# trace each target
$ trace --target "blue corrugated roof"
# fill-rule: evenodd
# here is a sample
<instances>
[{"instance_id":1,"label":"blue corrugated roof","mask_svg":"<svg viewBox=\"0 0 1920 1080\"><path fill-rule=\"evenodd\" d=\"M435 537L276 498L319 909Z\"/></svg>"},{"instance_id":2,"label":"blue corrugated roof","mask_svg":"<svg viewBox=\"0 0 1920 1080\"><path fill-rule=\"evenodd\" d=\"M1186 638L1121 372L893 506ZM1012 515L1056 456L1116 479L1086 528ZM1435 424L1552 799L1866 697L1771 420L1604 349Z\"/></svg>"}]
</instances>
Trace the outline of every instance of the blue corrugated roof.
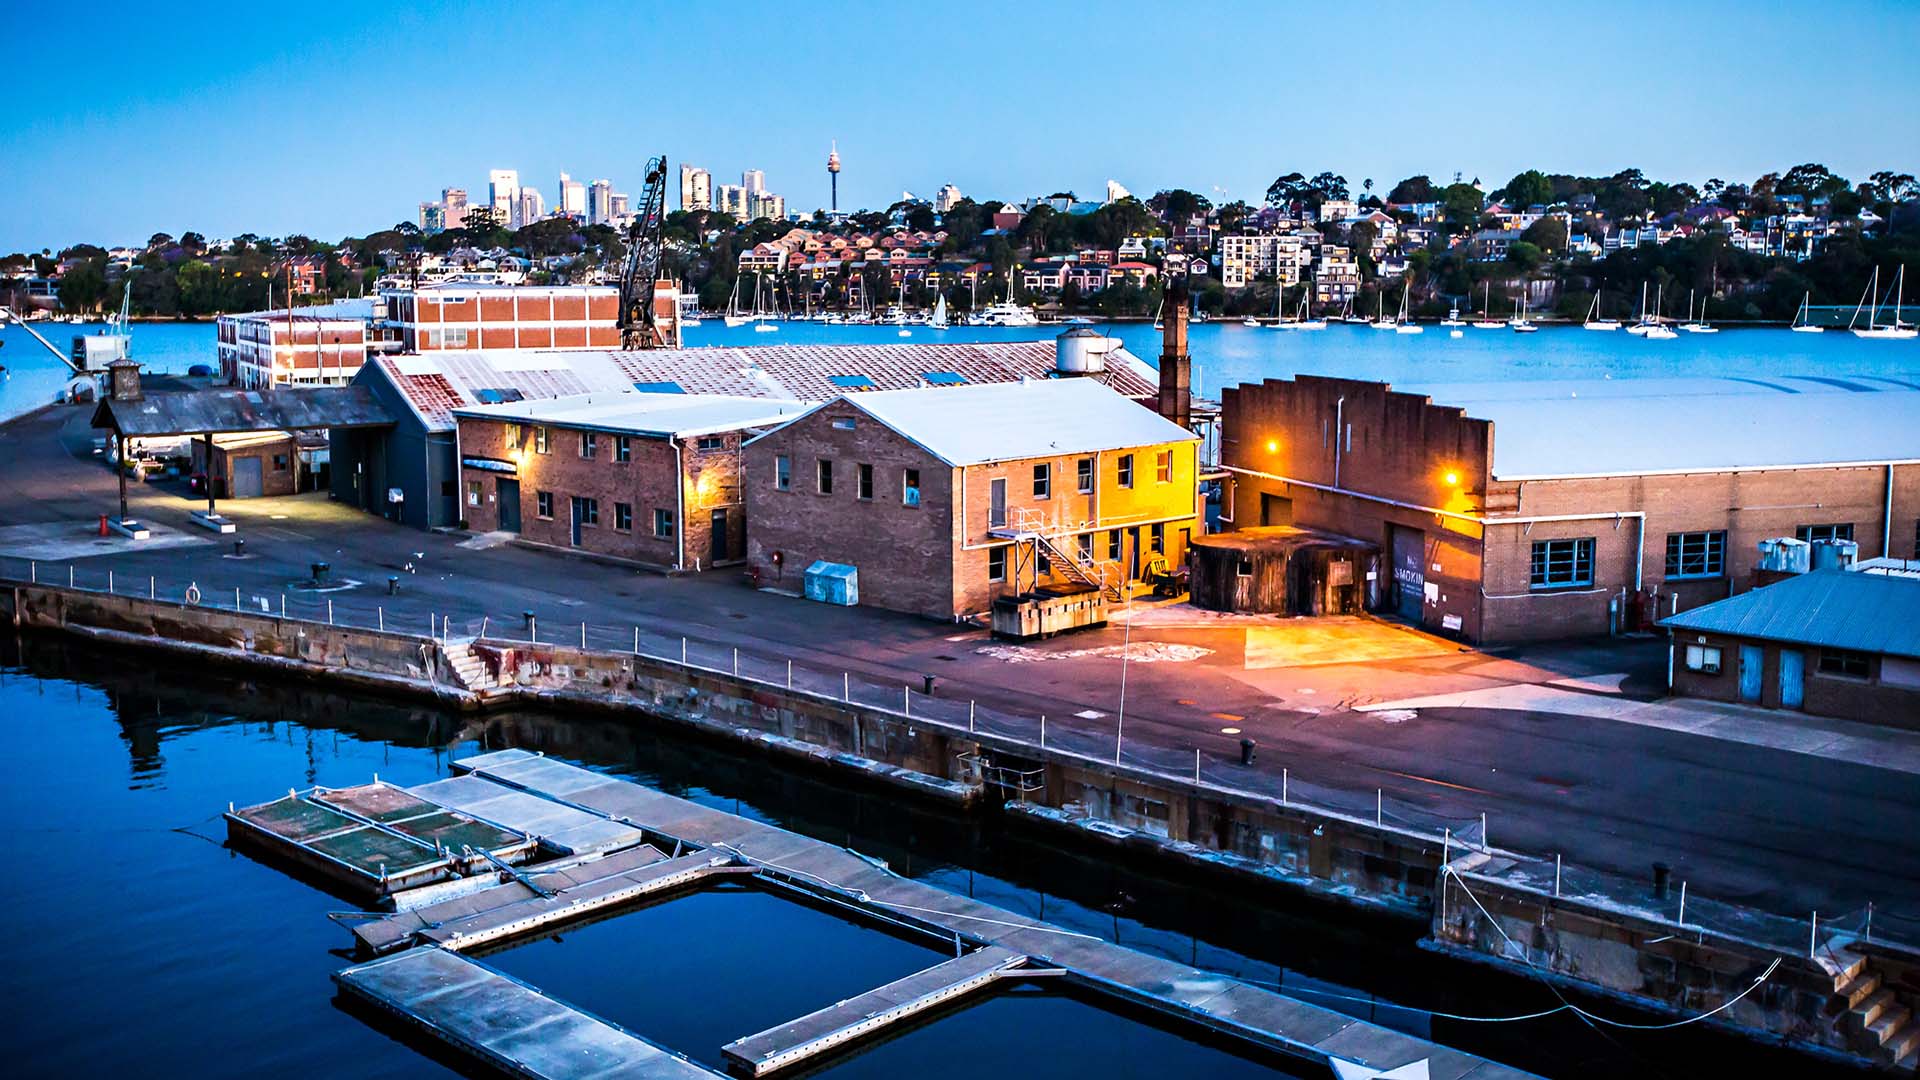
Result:
<instances>
[{"instance_id":1,"label":"blue corrugated roof","mask_svg":"<svg viewBox=\"0 0 1920 1080\"><path fill-rule=\"evenodd\" d=\"M1854 571L1824 570L1801 575L1666 618L1659 624L1677 630L1772 640L1920 659L1920 580Z\"/></svg>"}]
</instances>

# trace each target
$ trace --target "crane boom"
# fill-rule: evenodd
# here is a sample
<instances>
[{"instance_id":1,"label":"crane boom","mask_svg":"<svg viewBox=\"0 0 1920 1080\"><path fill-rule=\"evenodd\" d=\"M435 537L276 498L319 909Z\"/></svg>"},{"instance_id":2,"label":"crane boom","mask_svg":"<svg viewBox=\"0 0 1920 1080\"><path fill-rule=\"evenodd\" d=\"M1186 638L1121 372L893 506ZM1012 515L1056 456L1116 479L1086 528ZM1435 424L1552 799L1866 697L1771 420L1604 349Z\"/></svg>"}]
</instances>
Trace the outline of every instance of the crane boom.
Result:
<instances>
[{"instance_id":1,"label":"crane boom","mask_svg":"<svg viewBox=\"0 0 1920 1080\"><path fill-rule=\"evenodd\" d=\"M627 250L620 280L620 310L618 324L621 334L621 347L626 350L655 348L667 344L654 310L654 298L663 242L667 162L664 154L651 158L647 165L645 187L640 204L633 213L626 238Z\"/></svg>"}]
</instances>

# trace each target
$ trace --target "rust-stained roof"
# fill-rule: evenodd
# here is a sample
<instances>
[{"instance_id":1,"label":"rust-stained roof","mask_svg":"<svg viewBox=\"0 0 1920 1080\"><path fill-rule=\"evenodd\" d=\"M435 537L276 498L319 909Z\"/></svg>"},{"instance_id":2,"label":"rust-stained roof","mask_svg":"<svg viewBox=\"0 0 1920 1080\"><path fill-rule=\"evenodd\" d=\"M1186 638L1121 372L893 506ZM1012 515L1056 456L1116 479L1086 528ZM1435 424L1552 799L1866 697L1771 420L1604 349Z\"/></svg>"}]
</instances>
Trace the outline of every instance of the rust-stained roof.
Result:
<instances>
[{"instance_id":1,"label":"rust-stained roof","mask_svg":"<svg viewBox=\"0 0 1920 1080\"><path fill-rule=\"evenodd\" d=\"M378 426L396 423L396 415L365 386L244 390L218 389L148 394L137 400L102 399L92 417L92 427L117 431L130 437L145 437Z\"/></svg>"},{"instance_id":2,"label":"rust-stained roof","mask_svg":"<svg viewBox=\"0 0 1920 1080\"><path fill-rule=\"evenodd\" d=\"M370 358L366 366L394 385L430 430L450 430L453 409L480 404L480 390L517 390L524 398L549 398L601 391L630 390L640 385L655 392L670 383L689 394L713 394L806 401L827 401L849 392L848 378L865 377L861 390L890 390L1053 378L1056 372L1055 341L921 344L786 345L665 349L637 351L577 350L454 351ZM1120 348L1107 352L1108 370L1096 378L1126 397L1147 398L1158 393L1155 369Z\"/></svg>"}]
</instances>

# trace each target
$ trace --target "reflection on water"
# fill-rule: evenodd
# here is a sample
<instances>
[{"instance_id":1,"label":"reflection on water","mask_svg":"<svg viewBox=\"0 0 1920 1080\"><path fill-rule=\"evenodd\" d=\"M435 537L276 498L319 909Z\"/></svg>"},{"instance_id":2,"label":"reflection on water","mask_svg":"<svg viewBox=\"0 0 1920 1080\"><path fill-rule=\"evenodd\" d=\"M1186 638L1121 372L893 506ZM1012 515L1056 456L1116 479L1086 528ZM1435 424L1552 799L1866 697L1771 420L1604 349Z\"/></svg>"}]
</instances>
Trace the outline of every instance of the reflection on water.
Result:
<instances>
[{"instance_id":1,"label":"reflection on water","mask_svg":"<svg viewBox=\"0 0 1920 1080\"><path fill-rule=\"evenodd\" d=\"M84 650L53 639L0 641L0 772L0 828L7 830L9 873L0 878L12 945L0 1006L10 1021L13 1071L34 1075L252 1076L267 1073L367 1077L431 1075L444 1070L329 1002L348 936L325 917L342 901L222 847L219 814L231 802L261 802L296 786L360 784L373 776L407 786L446 775L449 759L505 745L535 749L882 858L900 873L1174 960L1238 975L1416 1034L1430 1034L1427 1015L1386 1004L1395 1001L1472 1015L1513 1015L1553 1003L1540 985L1441 959L1418 949L1419 925L1331 908L1281 893L1143 872L1097 852L1057 848L989 818L962 817L827 783L712 743L672 737L609 720L533 714L463 717L424 708ZM1782 1059L1698 1026L1667 1033L1597 1033L1563 1017L1520 1025L1430 1021L1436 1040L1555 1076L1684 1075L1691 1068L1778 1067ZM842 996L838 983L808 983L836 963L885 963L890 950L919 948L851 926L859 948L796 950L796 955L832 955L832 963L793 964L795 982L753 990L783 1007ZM707 935L709 949L762 940L764 927L711 917L681 899L631 918L678 921L674 936ZM645 1006L657 957L643 951L619 968ZM840 932L838 920L798 907L793 940ZM929 1059L917 1080L978 1075L962 1057ZM568 943L624 933L621 919L560 934ZM711 1060L719 1033L686 1027L703 1045L675 1048ZM848 981L854 992L885 981L877 970ZM983 1039L970 1019L937 1026ZM1037 1066L1040 1075L1070 1075L1062 1059ZM1075 1029L1055 1032L1060 1042L1085 1041ZM720 993L689 982L680 995ZM766 1024L728 1029L722 1042ZM489 960L511 966L516 948Z\"/></svg>"}]
</instances>

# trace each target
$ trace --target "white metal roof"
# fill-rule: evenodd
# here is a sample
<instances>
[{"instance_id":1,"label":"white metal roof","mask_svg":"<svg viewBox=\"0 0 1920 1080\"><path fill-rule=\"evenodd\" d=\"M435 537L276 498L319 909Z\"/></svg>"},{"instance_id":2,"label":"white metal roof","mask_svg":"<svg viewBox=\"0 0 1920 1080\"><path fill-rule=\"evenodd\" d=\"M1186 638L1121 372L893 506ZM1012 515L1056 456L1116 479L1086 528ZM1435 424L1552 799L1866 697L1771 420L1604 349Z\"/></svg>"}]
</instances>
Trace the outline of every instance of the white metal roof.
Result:
<instances>
[{"instance_id":1,"label":"white metal roof","mask_svg":"<svg viewBox=\"0 0 1920 1080\"><path fill-rule=\"evenodd\" d=\"M594 393L457 408L453 412L458 416L508 420L649 436L691 436L780 424L810 410L816 403L725 395L628 392Z\"/></svg>"},{"instance_id":2,"label":"white metal roof","mask_svg":"<svg viewBox=\"0 0 1920 1080\"><path fill-rule=\"evenodd\" d=\"M958 466L1198 440L1196 435L1093 379L1066 378L995 384L982 384L855 393L840 398L950 464Z\"/></svg>"},{"instance_id":3,"label":"white metal roof","mask_svg":"<svg viewBox=\"0 0 1920 1080\"><path fill-rule=\"evenodd\" d=\"M1399 385L1394 388L1429 395L1436 405L1463 407L1468 416L1494 421L1494 477L1506 481L1559 477L1603 476L1920 461L1920 373L1912 376L1829 376L1571 380Z\"/></svg>"}]
</instances>

